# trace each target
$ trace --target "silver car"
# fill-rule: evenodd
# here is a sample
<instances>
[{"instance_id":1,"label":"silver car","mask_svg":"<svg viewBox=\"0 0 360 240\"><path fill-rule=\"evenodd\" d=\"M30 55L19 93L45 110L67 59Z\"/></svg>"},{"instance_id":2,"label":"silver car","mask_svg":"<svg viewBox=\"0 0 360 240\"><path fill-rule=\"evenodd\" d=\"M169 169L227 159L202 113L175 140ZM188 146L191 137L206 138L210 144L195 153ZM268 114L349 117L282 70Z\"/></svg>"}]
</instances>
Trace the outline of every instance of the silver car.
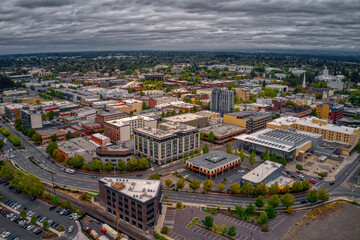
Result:
<instances>
[{"instance_id":1,"label":"silver car","mask_svg":"<svg viewBox=\"0 0 360 240\"><path fill-rule=\"evenodd\" d=\"M74 227L72 226L71 225L68 229L68 232L71 233L72 232Z\"/></svg>"}]
</instances>

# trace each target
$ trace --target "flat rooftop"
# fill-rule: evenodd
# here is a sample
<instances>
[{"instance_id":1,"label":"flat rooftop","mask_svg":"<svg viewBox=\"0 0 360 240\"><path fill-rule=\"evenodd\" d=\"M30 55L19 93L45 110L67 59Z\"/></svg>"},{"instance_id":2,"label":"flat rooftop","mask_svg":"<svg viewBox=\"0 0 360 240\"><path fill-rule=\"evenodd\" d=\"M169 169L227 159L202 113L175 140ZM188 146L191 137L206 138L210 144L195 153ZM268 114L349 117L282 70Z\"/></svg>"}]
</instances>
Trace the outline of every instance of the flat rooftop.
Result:
<instances>
[{"instance_id":1,"label":"flat rooftop","mask_svg":"<svg viewBox=\"0 0 360 240\"><path fill-rule=\"evenodd\" d=\"M144 203L151 199L155 198L158 194L161 186L161 180L148 180L140 179L120 178L103 178L98 181L103 183L107 186L117 191L137 200Z\"/></svg>"},{"instance_id":2,"label":"flat rooftop","mask_svg":"<svg viewBox=\"0 0 360 240\"><path fill-rule=\"evenodd\" d=\"M282 168L282 164L277 163L268 161L266 161L248 173L243 176L242 179L249 181L249 182L258 183L262 182L263 180L275 171L280 168Z\"/></svg>"},{"instance_id":3,"label":"flat rooftop","mask_svg":"<svg viewBox=\"0 0 360 240\"><path fill-rule=\"evenodd\" d=\"M179 132L183 132L196 130L197 128L185 124L170 122L164 122L159 124L159 128L155 128L147 127L138 128L134 131L144 134L157 138L165 138L170 137Z\"/></svg>"},{"instance_id":4,"label":"flat rooftop","mask_svg":"<svg viewBox=\"0 0 360 240\"><path fill-rule=\"evenodd\" d=\"M96 133L91 135L99 139L103 140L110 139L110 138L99 133Z\"/></svg>"},{"instance_id":5,"label":"flat rooftop","mask_svg":"<svg viewBox=\"0 0 360 240\"><path fill-rule=\"evenodd\" d=\"M253 111L238 111L240 112L227 113L227 115L232 115L238 117L242 119L251 119L249 118L255 119L253 120L260 119L266 117L268 117L272 115L271 113L264 113Z\"/></svg>"},{"instance_id":6,"label":"flat rooftop","mask_svg":"<svg viewBox=\"0 0 360 240\"><path fill-rule=\"evenodd\" d=\"M239 157L234 155L223 152L218 151L214 151L195 157L187 161L195 166L205 168L210 170L215 169L228 163L234 160L239 159Z\"/></svg>"},{"instance_id":7,"label":"flat rooftop","mask_svg":"<svg viewBox=\"0 0 360 240\"><path fill-rule=\"evenodd\" d=\"M220 124L213 125L205 127L199 130L202 132L208 134L212 131L215 135L216 136L223 136L227 135L232 134L239 131L245 130L245 128L229 124L224 123L220 123Z\"/></svg>"},{"instance_id":8,"label":"flat rooftop","mask_svg":"<svg viewBox=\"0 0 360 240\"><path fill-rule=\"evenodd\" d=\"M201 119L205 118L205 116L203 116L191 113L185 113L187 114L183 114L169 117L164 118L163 120L167 121L176 122L186 122Z\"/></svg>"},{"instance_id":9,"label":"flat rooftop","mask_svg":"<svg viewBox=\"0 0 360 240\"><path fill-rule=\"evenodd\" d=\"M128 124L130 123L128 122L139 120L150 121L155 119L148 117L140 115L136 115L136 116L129 117L118 119L107 121L105 122L118 126L122 126Z\"/></svg>"}]
</instances>

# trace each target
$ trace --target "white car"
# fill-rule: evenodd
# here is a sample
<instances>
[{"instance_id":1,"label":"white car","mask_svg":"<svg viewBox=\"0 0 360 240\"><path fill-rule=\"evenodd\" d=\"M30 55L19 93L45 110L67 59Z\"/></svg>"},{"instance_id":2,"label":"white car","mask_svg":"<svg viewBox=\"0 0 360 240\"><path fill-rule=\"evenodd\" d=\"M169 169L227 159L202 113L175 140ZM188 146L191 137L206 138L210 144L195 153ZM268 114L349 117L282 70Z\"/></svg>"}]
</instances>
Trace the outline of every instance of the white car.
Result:
<instances>
[{"instance_id":1,"label":"white car","mask_svg":"<svg viewBox=\"0 0 360 240\"><path fill-rule=\"evenodd\" d=\"M76 173L75 172L75 170L71 169L66 169L65 172L72 174Z\"/></svg>"},{"instance_id":2,"label":"white car","mask_svg":"<svg viewBox=\"0 0 360 240\"><path fill-rule=\"evenodd\" d=\"M74 227L72 226L71 225L68 229L68 232L71 233L72 232Z\"/></svg>"},{"instance_id":3,"label":"white car","mask_svg":"<svg viewBox=\"0 0 360 240\"><path fill-rule=\"evenodd\" d=\"M245 171L242 169L237 171L240 173L243 173Z\"/></svg>"},{"instance_id":4,"label":"white car","mask_svg":"<svg viewBox=\"0 0 360 240\"><path fill-rule=\"evenodd\" d=\"M27 228L27 230L31 230L36 226L34 225L29 225Z\"/></svg>"},{"instance_id":5,"label":"white car","mask_svg":"<svg viewBox=\"0 0 360 240\"><path fill-rule=\"evenodd\" d=\"M1 237L3 238L7 238L10 234L11 233L7 231L3 231L5 232L2 232Z\"/></svg>"}]
</instances>

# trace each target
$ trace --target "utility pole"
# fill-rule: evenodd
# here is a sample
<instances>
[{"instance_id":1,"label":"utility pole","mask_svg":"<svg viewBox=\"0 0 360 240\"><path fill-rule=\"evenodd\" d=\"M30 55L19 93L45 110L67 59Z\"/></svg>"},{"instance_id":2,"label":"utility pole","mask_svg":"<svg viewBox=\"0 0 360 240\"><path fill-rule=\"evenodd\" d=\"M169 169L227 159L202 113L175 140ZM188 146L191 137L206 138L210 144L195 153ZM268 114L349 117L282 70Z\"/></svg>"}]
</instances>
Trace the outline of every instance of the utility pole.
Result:
<instances>
[{"instance_id":1,"label":"utility pole","mask_svg":"<svg viewBox=\"0 0 360 240\"><path fill-rule=\"evenodd\" d=\"M52 184L54 193L54 197L56 194L54 184L54 180L53 173L54 175L53 171L50 171L52 178Z\"/></svg>"}]
</instances>

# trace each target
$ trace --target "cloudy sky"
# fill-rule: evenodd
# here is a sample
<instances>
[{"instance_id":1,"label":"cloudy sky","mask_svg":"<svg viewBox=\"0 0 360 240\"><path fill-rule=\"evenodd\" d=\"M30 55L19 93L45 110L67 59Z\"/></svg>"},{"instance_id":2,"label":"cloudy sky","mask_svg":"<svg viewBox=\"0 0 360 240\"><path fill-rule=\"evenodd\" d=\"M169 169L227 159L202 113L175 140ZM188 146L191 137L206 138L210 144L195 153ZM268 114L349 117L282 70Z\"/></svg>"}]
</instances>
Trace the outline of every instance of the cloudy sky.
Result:
<instances>
[{"instance_id":1,"label":"cloudy sky","mask_svg":"<svg viewBox=\"0 0 360 240\"><path fill-rule=\"evenodd\" d=\"M2 0L0 8L0 54L42 52L96 50L141 50L145 49L164 50L207 50L276 48L287 49L334 49L360 51L360 0L355 0Z\"/></svg>"}]
</instances>

